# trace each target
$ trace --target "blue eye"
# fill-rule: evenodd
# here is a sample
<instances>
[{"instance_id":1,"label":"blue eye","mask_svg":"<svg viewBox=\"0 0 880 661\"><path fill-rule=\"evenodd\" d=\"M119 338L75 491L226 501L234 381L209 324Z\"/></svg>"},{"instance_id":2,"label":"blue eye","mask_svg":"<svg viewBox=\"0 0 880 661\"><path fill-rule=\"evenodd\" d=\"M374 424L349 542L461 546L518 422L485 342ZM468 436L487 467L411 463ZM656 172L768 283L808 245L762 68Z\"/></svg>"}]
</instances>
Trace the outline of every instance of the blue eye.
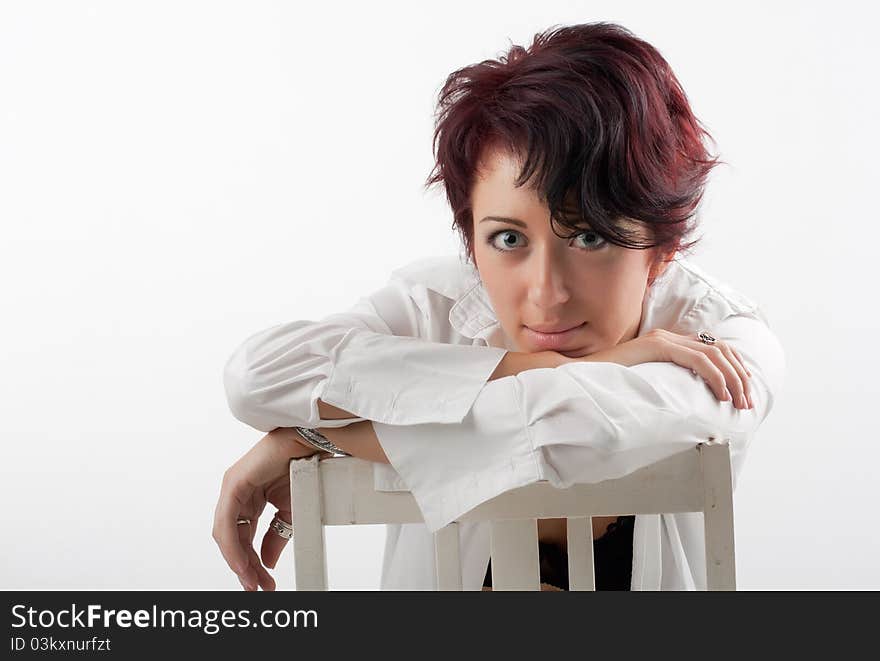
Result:
<instances>
[{"instance_id":1,"label":"blue eye","mask_svg":"<svg viewBox=\"0 0 880 661\"><path fill-rule=\"evenodd\" d=\"M503 252L508 252L510 251L503 248L499 248L495 242L495 238L502 235L520 235L520 233L516 231L510 230L503 230L498 232L497 232L489 237L488 242L494 249ZM505 238L504 245L511 247L511 243L509 243Z\"/></svg>"},{"instance_id":2,"label":"blue eye","mask_svg":"<svg viewBox=\"0 0 880 661\"><path fill-rule=\"evenodd\" d=\"M586 231L582 232L577 236L582 237L593 237L593 241L587 244L587 250L597 250L603 247L607 244L607 241L595 232L591 230Z\"/></svg>"},{"instance_id":3,"label":"blue eye","mask_svg":"<svg viewBox=\"0 0 880 661\"><path fill-rule=\"evenodd\" d=\"M577 237L586 237L591 240L585 242L586 247L583 249L589 252L595 251L600 249L607 245L607 241L591 229L578 233ZM521 233L515 230L502 230L491 235L488 239L489 245L500 252L511 252L511 250L504 248L500 248L495 242L495 238L502 235L516 235L521 236ZM509 248L513 248L518 247L508 239L504 239L503 244Z\"/></svg>"}]
</instances>

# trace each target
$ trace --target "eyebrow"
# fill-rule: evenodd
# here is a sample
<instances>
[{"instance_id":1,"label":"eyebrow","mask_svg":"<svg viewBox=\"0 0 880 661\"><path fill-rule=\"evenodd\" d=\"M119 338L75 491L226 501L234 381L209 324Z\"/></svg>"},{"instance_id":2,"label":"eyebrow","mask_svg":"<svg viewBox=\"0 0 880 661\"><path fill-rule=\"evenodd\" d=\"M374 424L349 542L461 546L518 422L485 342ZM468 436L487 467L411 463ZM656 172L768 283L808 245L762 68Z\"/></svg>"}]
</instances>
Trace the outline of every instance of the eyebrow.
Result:
<instances>
[{"instance_id":1,"label":"eyebrow","mask_svg":"<svg viewBox=\"0 0 880 661\"><path fill-rule=\"evenodd\" d=\"M480 222L481 223L488 221L492 221L511 224L525 228L528 227L526 223L520 220L513 218L498 216L490 216L492 215L484 217Z\"/></svg>"},{"instance_id":2,"label":"eyebrow","mask_svg":"<svg viewBox=\"0 0 880 661\"><path fill-rule=\"evenodd\" d=\"M518 219L500 216L491 216L491 215L483 218L478 224L487 221L492 221L511 224L528 229L528 227L526 223ZM592 231L592 228L590 224L584 222L577 225L583 230L587 230Z\"/></svg>"}]
</instances>

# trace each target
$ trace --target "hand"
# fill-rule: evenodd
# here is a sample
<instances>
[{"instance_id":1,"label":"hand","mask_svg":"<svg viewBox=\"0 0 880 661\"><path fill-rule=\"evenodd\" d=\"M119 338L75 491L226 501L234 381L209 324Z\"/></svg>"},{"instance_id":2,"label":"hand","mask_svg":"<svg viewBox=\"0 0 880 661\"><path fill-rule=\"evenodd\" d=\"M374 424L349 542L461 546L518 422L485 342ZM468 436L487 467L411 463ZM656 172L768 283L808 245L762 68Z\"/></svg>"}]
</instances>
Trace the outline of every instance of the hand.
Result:
<instances>
[{"instance_id":1,"label":"hand","mask_svg":"<svg viewBox=\"0 0 880 661\"><path fill-rule=\"evenodd\" d=\"M296 432L292 429L280 428L268 433L224 473L219 500L215 509L212 535L229 566L237 575L242 586L248 591L256 591L258 584L265 590L275 590L275 582L265 567L274 567L287 541L269 528L264 534L261 547L262 564L252 545L258 520L268 501L277 508L279 518L288 523L292 522L290 495L289 462L291 458L302 458L318 453L324 456L333 456L295 441ZM252 524L235 524L238 518L250 519Z\"/></svg>"},{"instance_id":2,"label":"hand","mask_svg":"<svg viewBox=\"0 0 880 661\"><path fill-rule=\"evenodd\" d=\"M657 328L627 342L570 361L590 361L613 362L628 366L649 362L671 362L690 369L704 379L720 400L729 401L728 390L733 396L736 408L752 408L749 380L751 373L746 369L738 352L731 346L718 339L714 345L708 345L693 337Z\"/></svg>"}]
</instances>

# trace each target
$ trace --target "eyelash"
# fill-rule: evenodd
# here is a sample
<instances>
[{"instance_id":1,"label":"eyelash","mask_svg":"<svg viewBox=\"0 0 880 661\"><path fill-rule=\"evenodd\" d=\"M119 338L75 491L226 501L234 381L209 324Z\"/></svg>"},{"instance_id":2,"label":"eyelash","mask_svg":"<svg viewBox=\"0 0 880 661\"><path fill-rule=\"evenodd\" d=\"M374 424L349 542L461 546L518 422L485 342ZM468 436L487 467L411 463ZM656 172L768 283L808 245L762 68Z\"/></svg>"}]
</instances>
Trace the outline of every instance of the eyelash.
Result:
<instances>
[{"instance_id":1,"label":"eyelash","mask_svg":"<svg viewBox=\"0 0 880 661\"><path fill-rule=\"evenodd\" d=\"M600 244L594 247L588 248L581 248L586 252L595 252L605 247L609 243L593 230L586 230L574 235L577 237L588 234L592 234L602 241ZM521 234L516 230L500 230L489 236L487 240L488 244L495 250L499 252L513 252L509 249L498 248L494 242L495 238L500 235L506 233L510 233Z\"/></svg>"}]
</instances>

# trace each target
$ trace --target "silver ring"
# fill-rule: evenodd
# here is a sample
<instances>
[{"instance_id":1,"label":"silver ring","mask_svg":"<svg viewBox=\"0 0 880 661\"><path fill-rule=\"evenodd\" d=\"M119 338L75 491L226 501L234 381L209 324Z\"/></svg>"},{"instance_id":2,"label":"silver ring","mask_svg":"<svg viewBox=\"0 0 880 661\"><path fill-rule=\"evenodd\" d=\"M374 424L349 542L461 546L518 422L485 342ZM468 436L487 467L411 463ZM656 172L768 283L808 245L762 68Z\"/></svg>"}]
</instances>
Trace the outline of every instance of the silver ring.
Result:
<instances>
[{"instance_id":1,"label":"silver ring","mask_svg":"<svg viewBox=\"0 0 880 661\"><path fill-rule=\"evenodd\" d=\"M704 343L708 345L712 345L716 343L716 339L706 331L700 331L698 334L698 338Z\"/></svg>"},{"instance_id":2,"label":"silver ring","mask_svg":"<svg viewBox=\"0 0 880 661\"><path fill-rule=\"evenodd\" d=\"M246 518L238 518L236 522L237 525L246 524L251 524L251 520Z\"/></svg>"},{"instance_id":3,"label":"silver ring","mask_svg":"<svg viewBox=\"0 0 880 661\"><path fill-rule=\"evenodd\" d=\"M270 528L281 537L287 540L291 539L293 535L293 526L283 521L276 515L270 523Z\"/></svg>"}]
</instances>

